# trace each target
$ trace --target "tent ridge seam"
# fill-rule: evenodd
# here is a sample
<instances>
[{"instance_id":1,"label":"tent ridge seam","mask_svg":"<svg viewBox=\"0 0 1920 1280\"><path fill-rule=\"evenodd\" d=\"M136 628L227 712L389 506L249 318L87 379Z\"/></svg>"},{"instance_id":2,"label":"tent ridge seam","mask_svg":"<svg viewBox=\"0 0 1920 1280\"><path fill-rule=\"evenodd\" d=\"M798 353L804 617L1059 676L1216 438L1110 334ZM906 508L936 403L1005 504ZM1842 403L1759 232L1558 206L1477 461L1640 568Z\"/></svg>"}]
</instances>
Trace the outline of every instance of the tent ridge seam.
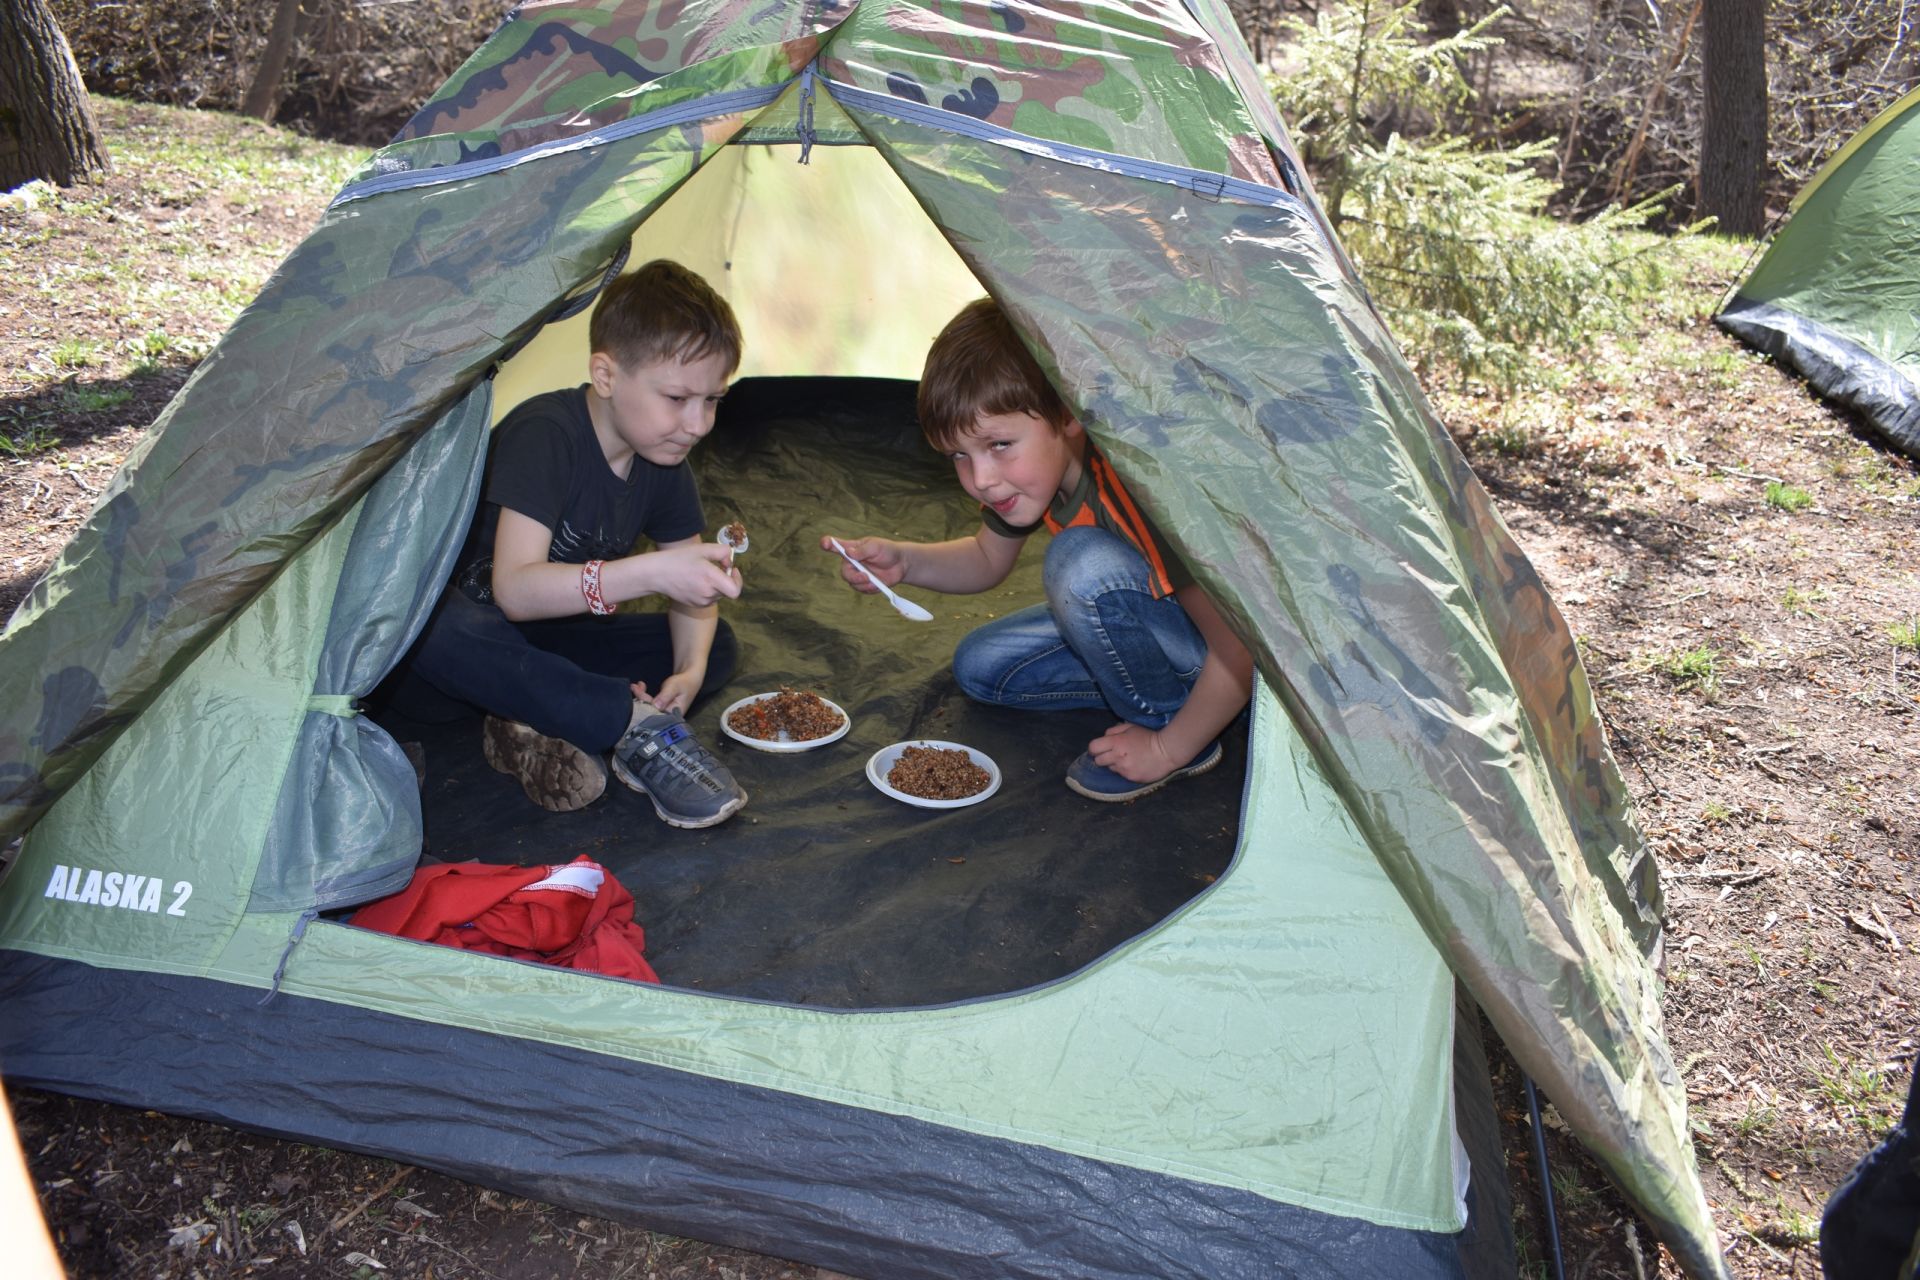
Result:
<instances>
[{"instance_id":1,"label":"tent ridge seam","mask_svg":"<svg viewBox=\"0 0 1920 1280\"><path fill-rule=\"evenodd\" d=\"M831 79L823 74L819 81L835 101L916 124L1069 163L1179 187L1207 200L1290 207L1305 214L1305 204L1286 190L1226 175L1044 139L987 123L967 115L900 98Z\"/></svg>"},{"instance_id":2,"label":"tent ridge seam","mask_svg":"<svg viewBox=\"0 0 1920 1280\"><path fill-rule=\"evenodd\" d=\"M329 212L351 201L399 191L481 177L539 159L622 141L634 136L771 104L793 82L790 78L775 85L712 94L640 115L564 142L547 143L500 155L459 163L379 175L345 187L329 202Z\"/></svg>"}]
</instances>

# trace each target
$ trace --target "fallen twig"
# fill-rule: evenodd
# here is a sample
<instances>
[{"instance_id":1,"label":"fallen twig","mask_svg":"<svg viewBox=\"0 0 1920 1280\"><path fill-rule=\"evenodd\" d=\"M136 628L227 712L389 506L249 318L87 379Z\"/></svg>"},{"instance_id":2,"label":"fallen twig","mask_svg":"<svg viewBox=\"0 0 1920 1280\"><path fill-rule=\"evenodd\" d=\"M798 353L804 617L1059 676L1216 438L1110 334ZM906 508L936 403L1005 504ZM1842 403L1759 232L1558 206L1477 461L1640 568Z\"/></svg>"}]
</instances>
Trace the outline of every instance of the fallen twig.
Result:
<instances>
[{"instance_id":1,"label":"fallen twig","mask_svg":"<svg viewBox=\"0 0 1920 1280\"><path fill-rule=\"evenodd\" d=\"M451 1245L430 1235L423 1231L412 1232L409 1238L426 1242L455 1255L484 1276L495 1277L496 1273L477 1263L472 1257Z\"/></svg>"},{"instance_id":2,"label":"fallen twig","mask_svg":"<svg viewBox=\"0 0 1920 1280\"><path fill-rule=\"evenodd\" d=\"M1875 903L1869 902L1868 908L1874 918L1886 931L1894 947L1898 950L1901 945L1899 937Z\"/></svg>"},{"instance_id":3,"label":"fallen twig","mask_svg":"<svg viewBox=\"0 0 1920 1280\"><path fill-rule=\"evenodd\" d=\"M401 1166L387 1181L349 1210L334 1219L328 1226L322 1235L331 1235L355 1219L379 1199L404 1180L411 1170L406 1166Z\"/></svg>"},{"instance_id":4,"label":"fallen twig","mask_svg":"<svg viewBox=\"0 0 1920 1280\"><path fill-rule=\"evenodd\" d=\"M1888 943L1897 949L1900 945L1899 936L1883 923L1877 923L1863 913L1856 911L1850 913L1845 917L1849 923L1861 931Z\"/></svg>"},{"instance_id":5,"label":"fallen twig","mask_svg":"<svg viewBox=\"0 0 1920 1280\"><path fill-rule=\"evenodd\" d=\"M1763 868L1749 871L1725 870L1711 870L1692 872L1678 872L1670 874L1667 878L1673 880L1699 880L1723 882L1729 888L1747 884L1774 874L1774 868Z\"/></svg>"},{"instance_id":6,"label":"fallen twig","mask_svg":"<svg viewBox=\"0 0 1920 1280\"><path fill-rule=\"evenodd\" d=\"M1676 460L1676 465L1698 470L1726 474L1754 480L1785 483L1782 477L1753 471L1726 464L1711 464L1689 457L1683 457Z\"/></svg>"}]
</instances>

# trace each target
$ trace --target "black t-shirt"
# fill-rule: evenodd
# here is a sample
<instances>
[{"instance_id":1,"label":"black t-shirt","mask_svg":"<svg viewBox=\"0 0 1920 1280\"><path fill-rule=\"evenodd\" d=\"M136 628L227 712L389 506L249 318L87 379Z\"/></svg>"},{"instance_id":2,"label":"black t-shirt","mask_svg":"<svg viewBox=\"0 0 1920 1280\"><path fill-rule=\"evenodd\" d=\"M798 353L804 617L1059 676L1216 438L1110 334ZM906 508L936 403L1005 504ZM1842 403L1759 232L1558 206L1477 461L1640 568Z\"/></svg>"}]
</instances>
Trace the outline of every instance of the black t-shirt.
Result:
<instances>
[{"instance_id":1,"label":"black t-shirt","mask_svg":"<svg viewBox=\"0 0 1920 1280\"><path fill-rule=\"evenodd\" d=\"M685 462L663 468L635 454L624 480L608 466L588 413L586 385L532 397L512 410L494 431L481 515L465 550L459 584L469 595L484 602L491 599L491 566L500 508L510 508L552 530L549 561L576 564L624 557L643 536L660 545L701 534L706 523L690 466Z\"/></svg>"}]
</instances>

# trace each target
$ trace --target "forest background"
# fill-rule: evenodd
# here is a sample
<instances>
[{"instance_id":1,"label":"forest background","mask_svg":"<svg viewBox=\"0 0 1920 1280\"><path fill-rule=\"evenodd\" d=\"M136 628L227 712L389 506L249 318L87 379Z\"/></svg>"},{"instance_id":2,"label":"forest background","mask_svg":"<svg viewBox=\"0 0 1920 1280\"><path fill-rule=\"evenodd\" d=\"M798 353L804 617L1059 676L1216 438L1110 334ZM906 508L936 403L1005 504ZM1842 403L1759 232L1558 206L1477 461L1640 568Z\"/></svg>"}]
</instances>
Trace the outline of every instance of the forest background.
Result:
<instances>
[{"instance_id":1,"label":"forest background","mask_svg":"<svg viewBox=\"0 0 1920 1280\"><path fill-rule=\"evenodd\" d=\"M1908 970L1920 929L1912 859L1920 828L1914 689L1920 688L1920 585L1911 566L1920 488L1912 463L1713 330L1706 319L1755 246L1723 233L1731 217L1760 232L1837 146L1920 79L1919 15L1906 4L1800 0L1560 0L1496 8L1477 0L1243 1L1234 5L1335 221L1435 402L1572 620L1668 885L1668 1030L1689 1085L1700 1162L1737 1275L1815 1275L1819 1206L1856 1158L1894 1123L1915 1049ZM19 187L0 202L0 610L11 610L140 433L367 147L382 143L499 22L500 6L463 0L156 0L143 4L28 0L63 30L98 116L91 185ZM814 1269L652 1235L391 1164L28 1091L12 1101L49 1218L74 1274L303 1274L324 1249L334 1270L458 1275L813 1276ZM1545 1119L1568 1275L1670 1276L1671 1264L1554 1121ZM1548 1276L1552 1252L1515 1072L1503 1062L1500 1083L1526 1274ZM1709 153L1751 155L1757 105L1761 162L1740 168L1732 201L1705 176Z\"/></svg>"}]
</instances>

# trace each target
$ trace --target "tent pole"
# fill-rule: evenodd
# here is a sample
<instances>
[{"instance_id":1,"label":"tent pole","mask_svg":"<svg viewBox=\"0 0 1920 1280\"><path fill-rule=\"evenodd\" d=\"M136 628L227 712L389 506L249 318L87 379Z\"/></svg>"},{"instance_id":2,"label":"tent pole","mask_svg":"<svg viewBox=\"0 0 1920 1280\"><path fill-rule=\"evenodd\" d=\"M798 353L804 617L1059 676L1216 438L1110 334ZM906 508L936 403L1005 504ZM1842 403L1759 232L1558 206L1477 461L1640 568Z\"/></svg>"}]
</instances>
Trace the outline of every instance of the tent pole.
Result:
<instances>
[{"instance_id":1,"label":"tent pole","mask_svg":"<svg viewBox=\"0 0 1920 1280\"><path fill-rule=\"evenodd\" d=\"M1539 1175L1549 1253L1554 1280L1565 1280L1564 1264L1558 1230L1554 1197L1551 1181L1538 1095L1532 1078L1524 1073L1522 1078L1530 1113L1534 1156Z\"/></svg>"}]
</instances>

